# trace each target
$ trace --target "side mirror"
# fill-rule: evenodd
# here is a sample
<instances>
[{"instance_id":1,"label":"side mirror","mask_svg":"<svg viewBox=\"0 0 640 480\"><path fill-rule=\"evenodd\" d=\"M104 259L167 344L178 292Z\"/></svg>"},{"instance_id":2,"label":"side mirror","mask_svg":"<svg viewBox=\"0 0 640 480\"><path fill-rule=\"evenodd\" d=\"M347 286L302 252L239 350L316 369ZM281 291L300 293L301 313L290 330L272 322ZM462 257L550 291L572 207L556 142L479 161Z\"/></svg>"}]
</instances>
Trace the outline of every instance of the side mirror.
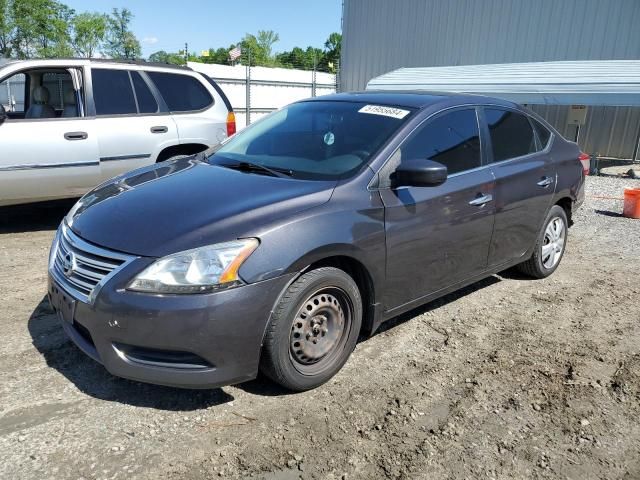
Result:
<instances>
[{"instance_id":1,"label":"side mirror","mask_svg":"<svg viewBox=\"0 0 640 480\"><path fill-rule=\"evenodd\" d=\"M402 162L395 172L392 177L394 187L406 186L423 187L437 186L442 184L446 181L448 173L446 165L430 160L419 159Z\"/></svg>"},{"instance_id":2,"label":"side mirror","mask_svg":"<svg viewBox=\"0 0 640 480\"><path fill-rule=\"evenodd\" d=\"M5 109L3 105L1 103L0 106L0 126L7 118L7 114Z\"/></svg>"}]
</instances>

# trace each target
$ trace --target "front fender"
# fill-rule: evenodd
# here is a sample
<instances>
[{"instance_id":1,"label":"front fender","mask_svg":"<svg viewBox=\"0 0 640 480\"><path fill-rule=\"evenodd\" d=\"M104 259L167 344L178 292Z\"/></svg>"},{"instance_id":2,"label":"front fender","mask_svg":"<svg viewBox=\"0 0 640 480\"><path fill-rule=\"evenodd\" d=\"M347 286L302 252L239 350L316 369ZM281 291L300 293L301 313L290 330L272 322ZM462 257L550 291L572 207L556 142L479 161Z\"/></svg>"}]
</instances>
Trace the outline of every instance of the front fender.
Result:
<instances>
[{"instance_id":1,"label":"front fender","mask_svg":"<svg viewBox=\"0 0 640 480\"><path fill-rule=\"evenodd\" d=\"M341 256L353 258L359 262L367 269L377 291L379 286L383 284L386 258L384 222L384 210L379 198L376 202L373 192L360 208L340 208L330 202L321 206L300 213L286 222L271 228L266 228L254 235L260 239L260 245L241 267L239 274L248 283L269 279L281 275L301 272L310 265L331 257Z\"/></svg>"}]
</instances>

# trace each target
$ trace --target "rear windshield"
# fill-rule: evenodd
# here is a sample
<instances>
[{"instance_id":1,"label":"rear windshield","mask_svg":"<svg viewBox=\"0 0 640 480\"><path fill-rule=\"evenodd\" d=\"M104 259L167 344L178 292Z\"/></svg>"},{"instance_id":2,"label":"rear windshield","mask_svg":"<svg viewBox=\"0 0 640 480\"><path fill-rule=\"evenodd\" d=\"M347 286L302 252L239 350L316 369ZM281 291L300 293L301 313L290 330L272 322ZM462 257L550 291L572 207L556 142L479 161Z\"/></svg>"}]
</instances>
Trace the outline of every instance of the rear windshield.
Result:
<instances>
[{"instance_id":1,"label":"rear windshield","mask_svg":"<svg viewBox=\"0 0 640 480\"><path fill-rule=\"evenodd\" d=\"M315 101L293 104L273 113L231 138L209 157L209 163L225 165L241 162L249 162L280 171L286 171L294 178L314 180L330 180L350 177L359 171L412 114L413 108L374 105L358 102Z\"/></svg>"}]
</instances>

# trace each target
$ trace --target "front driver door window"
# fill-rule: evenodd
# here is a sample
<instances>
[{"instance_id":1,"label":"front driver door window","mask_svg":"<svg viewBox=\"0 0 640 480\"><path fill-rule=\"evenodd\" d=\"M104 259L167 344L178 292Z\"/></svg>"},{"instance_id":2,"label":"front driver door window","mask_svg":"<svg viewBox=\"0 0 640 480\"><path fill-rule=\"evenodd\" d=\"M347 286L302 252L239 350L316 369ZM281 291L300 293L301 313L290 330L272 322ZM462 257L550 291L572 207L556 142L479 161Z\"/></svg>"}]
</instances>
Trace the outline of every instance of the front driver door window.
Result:
<instances>
[{"instance_id":1,"label":"front driver door window","mask_svg":"<svg viewBox=\"0 0 640 480\"><path fill-rule=\"evenodd\" d=\"M449 170L449 177L444 184L434 187L399 187L380 190L385 207L385 220L387 244L387 282L385 306L392 309L421 298L481 273L486 269L489 244L493 225L493 204L475 205L469 203L478 197L492 194L492 177L489 169L479 168L482 164L478 121L475 108L464 108L442 113L429 120L405 141L390 161L400 162L419 159L429 159L445 164Z\"/></svg>"}]
</instances>

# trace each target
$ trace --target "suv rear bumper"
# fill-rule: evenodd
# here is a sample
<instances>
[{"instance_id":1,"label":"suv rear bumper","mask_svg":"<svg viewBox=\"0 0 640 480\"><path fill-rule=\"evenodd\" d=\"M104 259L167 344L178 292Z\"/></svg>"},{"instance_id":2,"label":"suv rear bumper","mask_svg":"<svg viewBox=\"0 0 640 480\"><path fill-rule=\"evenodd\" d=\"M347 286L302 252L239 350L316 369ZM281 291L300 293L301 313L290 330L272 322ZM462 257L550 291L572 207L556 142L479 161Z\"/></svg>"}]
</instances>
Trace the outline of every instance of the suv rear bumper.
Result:
<instances>
[{"instance_id":1,"label":"suv rear bumper","mask_svg":"<svg viewBox=\"0 0 640 480\"><path fill-rule=\"evenodd\" d=\"M151 295L112 289L106 284L93 305L77 301L72 321L62 319L63 328L72 341L86 354L103 365L113 375L143 382L186 388L211 388L251 380L257 375L262 339L273 306L293 275L287 275L256 283L203 295ZM57 305L56 296L63 295L69 297L50 275L48 289L51 305Z\"/></svg>"}]
</instances>

